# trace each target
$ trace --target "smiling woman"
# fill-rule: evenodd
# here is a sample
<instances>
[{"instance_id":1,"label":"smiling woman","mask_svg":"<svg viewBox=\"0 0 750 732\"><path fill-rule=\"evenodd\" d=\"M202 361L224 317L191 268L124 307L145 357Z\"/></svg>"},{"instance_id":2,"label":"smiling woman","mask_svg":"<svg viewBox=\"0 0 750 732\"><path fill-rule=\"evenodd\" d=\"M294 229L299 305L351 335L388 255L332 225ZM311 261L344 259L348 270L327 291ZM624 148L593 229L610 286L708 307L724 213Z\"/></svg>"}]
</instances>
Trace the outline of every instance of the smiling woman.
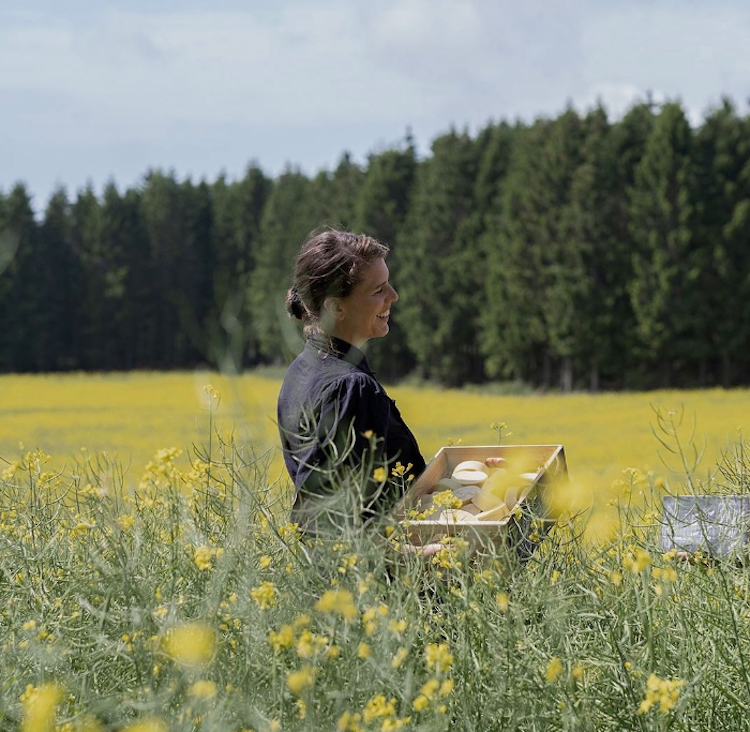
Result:
<instances>
[{"instance_id":1,"label":"smiling woman","mask_svg":"<svg viewBox=\"0 0 750 732\"><path fill-rule=\"evenodd\" d=\"M417 443L393 401L373 374L361 349L367 341L388 335L390 309L399 296L389 281L389 271L385 261L389 247L369 236L326 230L305 241L295 263L292 286L286 299L289 314L303 321L307 341L304 350L288 368L278 400L278 420L285 463L296 489L292 517L307 533L320 533L323 524L339 526L359 520L365 522L387 509L399 498L404 483L388 481L388 472L399 460L415 477L426 467Z\"/></svg>"}]
</instances>

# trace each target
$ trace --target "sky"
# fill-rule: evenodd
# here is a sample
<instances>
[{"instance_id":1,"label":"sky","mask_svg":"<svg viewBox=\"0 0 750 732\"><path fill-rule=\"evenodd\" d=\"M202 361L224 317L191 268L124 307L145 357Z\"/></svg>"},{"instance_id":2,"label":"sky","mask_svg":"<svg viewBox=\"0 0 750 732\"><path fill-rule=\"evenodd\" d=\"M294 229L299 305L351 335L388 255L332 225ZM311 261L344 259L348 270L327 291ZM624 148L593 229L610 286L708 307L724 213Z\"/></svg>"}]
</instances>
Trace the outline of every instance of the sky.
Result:
<instances>
[{"instance_id":1,"label":"sky","mask_svg":"<svg viewBox=\"0 0 750 732\"><path fill-rule=\"evenodd\" d=\"M453 127L474 133L492 121L556 116L570 103L582 112L601 100L615 119L650 92L657 101L680 99L694 125L726 94L746 113L750 96L750 4L744 0L578 0L223 0L203 1L0 0L0 191L7 193L16 182L25 181L39 212L56 186L63 184L71 195L90 182L99 193L110 178L121 188L138 185L149 168L173 169L179 177L215 179L221 172L235 180L252 161L274 176L290 165L310 174L334 167L345 150L363 164L368 154L400 144L410 129L421 155L429 154L431 140Z\"/></svg>"}]
</instances>

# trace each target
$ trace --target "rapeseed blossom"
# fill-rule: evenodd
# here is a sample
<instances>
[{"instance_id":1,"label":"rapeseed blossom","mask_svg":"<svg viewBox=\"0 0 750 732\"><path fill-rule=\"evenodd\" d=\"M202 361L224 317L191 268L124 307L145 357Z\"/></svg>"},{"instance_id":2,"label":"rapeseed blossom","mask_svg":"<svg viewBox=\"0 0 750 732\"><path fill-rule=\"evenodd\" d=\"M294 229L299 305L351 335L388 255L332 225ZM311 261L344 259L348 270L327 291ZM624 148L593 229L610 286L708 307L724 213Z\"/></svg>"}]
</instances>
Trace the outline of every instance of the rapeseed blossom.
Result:
<instances>
[{"instance_id":1,"label":"rapeseed blossom","mask_svg":"<svg viewBox=\"0 0 750 732\"><path fill-rule=\"evenodd\" d=\"M439 644L431 643L425 647L425 659L428 669L433 670L437 673L444 673L448 672L453 664L454 660L453 654L451 653L447 644L443 643Z\"/></svg>"},{"instance_id":2,"label":"rapeseed blossom","mask_svg":"<svg viewBox=\"0 0 750 732\"><path fill-rule=\"evenodd\" d=\"M282 626L277 633L275 630L268 633L268 642L276 653L284 649L292 647L295 641L295 634L293 626L288 624Z\"/></svg>"},{"instance_id":3,"label":"rapeseed blossom","mask_svg":"<svg viewBox=\"0 0 750 732\"><path fill-rule=\"evenodd\" d=\"M552 657L548 663L545 672L545 678L548 683L554 683L559 677L563 670L563 665L561 661L558 657Z\"/></svg>"},{"instance_id":4,"label":"rapeseed blossom","mask_svg":"<svg viewBox=\"0 0 750 732\"><path fill-rule=\"evenodd\" d=\"M215 682L208 680L198 680L192 684L188 692L189 696L199 700L206 701L215 697L217 693L217 688Z\"/></svg>"},{"instance_id":5,"label":"rapeseed blossom","mask_svg":"<svg viewBox=\"0 0 750 732\"><path fill-rule=\"evenodd\" d=\"M212 661L215 655L217 642L216 633L213 629L201 622L191 622L174 627L168 631L163 640L163 647L168 656L180 665L188 668L197 669L208 666Z\"/></svg>"},{"instance_id":6,"label":"rapeseed blossom","mask_svg":"<svg viewBox=\"0 0 750 732\"><path fill-rule=\"evenodd\" d=\"M38 687L28 685L20 698L23 710L23 719L20 732L50 732L54 728L57 706L62 701L63 695L62 687L54 683L45 683Z\"/></svg>"},{"instance_id":7,"label":"rapeseed blossom","mask_svg":"<svg viewBox=\"0 0 750 732\"><path fill-rule=\"evenodd\" d=\"M641 548L637 548L634 553L630 553L623 558L623 567L634 574L642 573L651 563L651 557L648 551Z\"/></svg>"},{"instance_id":8,"label":"rapeseed blossom","mask_svg":"<svg viewBox=\"0 0 750 732\"><path fill-rule=\"evenodd\" d=\"M355 619L357 615L357 610L352 593L346 590L327 590L315 604L315 609L320 612L337 615L341 615L345 620L350 621Z\"/></svg>"},{"instance_id":9,"label":"rapeseed blossom","mask_svg":"<svg viewBox=\"0 0 750 732\"><path fill-rule=\"evenodd\" d=\"M211 547L207 545L202 545L195 548L193 558L193 560L197 568L201 571L206 571L212 569L214 560L220 558L223 553L223 549L219 547Z\"/></svg>"},{"instance_id":10,"label":"rapeseed blossom","mask_svg":"<svg viewBox=\"0 0 750 732\"><path fill-rule=\"evenodd\" d=\"M298 696L302 694L307 689L312 687L315 677L315 668L309 665L305 665L298 670L290 672L287 677L287 686L292 693Z\"/></svg>"},{"instance_id":11,"label":"rapeseed blossom","mask_svg":"<svg viewBox=\"0 0 750 732\"><path fill-rule=\"evenodd\" d=\"M169 727L163 720L153 717L148 717L126 726L120 732L169 732Z\"/></svg>"},{"instance_id":12,"label":"rapeseed blossom","mask_svg":"<svg viewBox=\"0 0 750 732\"><path fill-rule=\"evenodd\" d=\"M638 709L638 714L646 714L652 707L658 703L660 712L664 714L668 713L678 703L681 688L685 685L685 681L680 679L662 679L652 672L647 681L646 694Z\"/></svg>"},{"instance_id":13,"label":"rapeseed blossom","mask_svg":"<svg viewBox=\"0 0 750 732\"><path fill-rule=\"evenodd\" d=\"M261 610L266 610L271 608L275 605L277 597L277 593L275 585L269 581L263 581L260 586L251 589L250 594L252 598Z\"/></svg>"}]
</instances>

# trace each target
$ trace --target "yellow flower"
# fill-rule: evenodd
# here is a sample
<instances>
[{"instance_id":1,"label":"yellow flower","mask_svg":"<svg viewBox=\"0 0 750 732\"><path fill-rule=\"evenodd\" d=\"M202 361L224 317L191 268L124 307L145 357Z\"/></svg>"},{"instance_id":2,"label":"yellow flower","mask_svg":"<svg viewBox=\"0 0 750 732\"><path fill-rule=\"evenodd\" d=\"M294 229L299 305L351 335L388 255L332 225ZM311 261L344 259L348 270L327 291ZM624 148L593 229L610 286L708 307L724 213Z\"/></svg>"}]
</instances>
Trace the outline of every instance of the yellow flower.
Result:
<instances>
[{"instance_id":1,"label":"yellow flower","mask_svg":"<svg viewBox=\"0 0 750 732\"><path fill-rule=\"evenodd\" d=\"M370 645L362 641L358 646L357 653L358 658L363 660L371 657L372 653L372 649Z\"/></svg>"},{"instance_id":2,"label":"yellow flower","mask_svg":"<svg viewBox=\"0 0 750 732\"><path fill-rule=\"evenodd\" d=\"M294 645L294 641L295 637L294 632L294 628L290 625L283 625L278 632L270 631L268 635L268 641L271 645L275 653L277 653L283 649L289 648Z\"/></svg>"},{"instance_id":3,"label":"yellow flower","mask_svg":"<svg viewBox=\"0 0 750 732\"><path fill-rule=\"evenodd\" d=\"M315 676L315 670L311 665L306 665L296 671L290 672L287 677L287 685L291 692L298 696L313 685Z\"/></svg>"},{"instance_id":4,"label":"yellow flower","mask_svg":"<svg viewBox=\"0 0 750 732\"><path fill-rule=\"evenodd\" d=\"M133 526L135 522L135 517L131 514L123 514L118 517L116 521L117 524L122 531L126 531L130 530Z\"/></svg>"},{"instance_id":5,"label":"yellow flower","mask_svg":"<svg viewBox=\"0 0 750 732\"><path fill-rule=\"evenodd\" d=\"M268 555L262 555L259 560L259 566L261 570L267 569L271 565L272 561L272 557Z\"/></svg>"},{"instance_id":6,"label":"yellow flower","mask_svg":"<svg viewBox=\"0 0 750 732\"><path fill-rule=\"evenodd\" d=\"M395 669L399 668L407 657L408 655L408 650L402 647L397 651L395 655L391 661L391 667Z\"/></svg>"},{"instance_id":7,"label":"yellow flower","mask_svg":"<svg viewBox=\"0 0 750 732\"><path fill-rule=\"evenodd\" d=\"M659 579L665 583L673 583L677 581L678 577L676 570L672 567L667 567L663 568L655 567L652 572L653 579Z\"/></svg>"},{"instance_id":8,"label":"yellow flower","mask_svg":"<svg viewBox=\"0 0 750 732\"><path fill-rule=\"evenodd\" d=\"M414 700L412 704L413 709L418 712L422 711L429 706L429 700L425 695L419 694Z\"/></svg>"},{"instance_id":9,"label":"yellow flower","mask_svg":"<svg viewBox=\"0 0 750 732\"><path fill-rule=\"evenodd\" d=\"M379 467L374 470L372 476L374 480L380 483L386 482L387 474L385 468Z\"/></svg>"},{"instance_id":10,"label":"yellow flower","mask_svg":"<svg viewBox=\"0 0 750 732\"><path fill-rule=\"evenodd\" d=\"M218 559L223 553L223 549L221 548L210 547L206 545L203 545L196 548L194 552L193 560L197 568L201 571L206 571L212 569L214 559Z\"/></svg>"},{"instance_id":11,"label":"yellow flower","mask_svg":"<svg viewBox=\"0 0 750 732\"><path fill-rule=\"evenodd\" d=\"M451 490L444 490L446 491L441 491L434 495L433 504L436 506L446 508L452 508L459 509L463 504L462 499L457 498Z\"/></svg>"},{"instance_id":12,"label":"yellow flower","mask_svg":"<svg viewBox=\"0 0 750 732\"><path fill-rule=\"evenodd\" d=\"M635 574L642 572L651 564L651 556L647 551L641 548L637 548L634 554L632 553L628 554L623 560L623 564L624 568Z\"/></svg>"},{"instance_id":13,"label":"yellow flower","mask_svg":"<svg viewBox=\"0 0 750 732\"><path fill-rule=\"evenodd\" d=\"M420 690L420 693L428 698L428 699L432 699L438 690L440 686L440 681L436 678L432 678L423 684Z\"/></svg>"},{"instance_id":14,"label":"yellow flower","mask_svg":"<svg viewBox=\"0 0 750 732\"><path fill-rule=\"evenodd\" d=\"M63 688L56 683L46 683L37 688L28 685L22 697L23 719L20 732L51 732L54 728L57 706L63 699Z\"/></svg>"},{"instance_id":15,"label":"yellow flower","mask_svg":"<svg viewBox=\"0 0 750 732\"><path fill-rule=\"evenodd\" d=\"M22 627L24 631L27 631L35 629L37 624L35 620L29 620L24 623Z\"/></svg>"},{"instance_id":16,"label":"yellow flower","mask_svg":"<svg viewBox=\"0 0 750 732\"><path fill-rule=\"evenodd\" d=\"M169 732L169 728L163 720L152 717L141 719L140 721L126 726L119 732Z\"/></svg>"},{"instance_id":17,"label":"yellow flower","mask_svg":"<svg viewBox=\"0 0 750 732\"><path fill-rule=\"evenodd\" d=\"M441 697L445 697L449 695L453 691L454 687L454 683L452 679L445 679L442 683L439 690L439 694Z\"/></svg>"},{"instance_id":18,"label":"yellow flower","mask_svg":"<svg viewBox=\"0 0 750 732\"><path fill-rule=\"evenodd\" d=\"M453 664L454 658L449 649L447 644L431 644L426 645L425 654L425 658L428 669L433 670L438 673L447 672Z\"/></svg>"},{"instance_id":19,"label":"yellow flower","mask_svg":"<svg viewBox=\"0 0 750 732\"><path fill-rule=\"evenodd\" d=\"M352 593L346 590L327 590L321 597L314 606L317 611L329 614L338 614L348 621L354 620L357 614L357 609L354 603Z\"/></svg>"},{"instance_id":20,"label":"yellow flower","mask_svg":"<svg viewBox=\"0 0 750 732\"><path fill-rule=\"evenodd\" d=\"M403 619L399 620L391 619L388 625L390 631L395 634L400 634L404 632L408 626L407 620Z\"/></svg>"},{"instance_id":21,"label":"yellow flower","mask_svg":"<svg viewBox=\"0 0 750 732\"><path fill-rule=\"evenodd\" d=\"M307 707L306 702L302 699L297 699L295 703L297 707L298 711L298 719L305 719L307 715Z\"/></svg>"},{"instance_id":22,"label":"yellow flower","mask_svg":"<svg viewBox=\"0 0 750 732\"><path fill-rule=\"evenodd\" d=\"M271 608L275 605L277 595L275 585L269 581L263 581L260 586L251 589L250 594L252 598L261 610L266 610Z\"/></svg>"},{"instance_id":23,"label":"yellow flower","mask_svg":"<svg viewBox=\"0 0 750 732\"><path fill-rule=\"evenodd\" d=\"M677 703L679 699L680 690L685 684L684 680L676 679L661 679L657 675L652 673L647 680L646 694L638 709L639 714L647 713L655 704L659 703L659 711L664 714L668 713Z\"/></svg>"},{"instance_id":24,"label":"yellow flower","mask_svg":"<svg viewBox=\"0 0 750 732\"><path fill-rule=\"evenodd\" d=\"M384 695L379 694L372 697L366 704L362 717L364 722L368 724L375 719L385 717L396 717L396 698L387 699Z\"/></svg>"},{"instance_id":25,"label":"yellow flower","mask_svg":"<svg viewBox=\"0 0 750 732\"><path fill-rule=\"evenodd\" d=\"M336 728L338 732L360 732L359 722L361 721L361 716L358 712L353 714L347 711L345 711L338 719Z\"/></svg>"},{"instance_id":26,"label":"yellow flower","mask_svg":"<svg viewBox=\"0 0 750 732\"><path fill-rule=\"evenodd\" d=\"M198 680L192 684L188 692L191 697L201 700L209 700L215 697L217 692L216 684L212 681L208 680Z\"/></svg>"},{"instance_id":27,"label":"yellow flower","mask_svg":"<svg viewBox=\"0 0 750 732\"><path fill-rule=\"evenodd\" d=\"M546 668L545 675L546 681L549 683L554 683L560 675L563 669L563 665L561 661L558 657L552 657L549 662Z\"/></svg>"},{"instance_id":28,"label":"yellow flower","mask_svg":"<svg viewBox=\"0 0 750 732\"><path fill-rule=\"evenodd\" d=\"M212 662L216 649L216 632L205 624L198 622L189 622L173 628L164 636L163 647L168 656L180 665L189 668L199 669L207 666Z\"/></svg>"},{"instance_id":29,"label":"yellow flower","mask_svg":"<svg viewBox=\"0 0 750 732\"><path fill-rule=\"evenodd\" d=\"M495 597L496 603L500 611L504 613L508 611L509 607L509 598L507 594L503 592L498 592Z\"/></svg>"},{"instance_id":30,"label":"yellow flower","mask_svg":"<svg viewBox=\"0 0 750 732\"><path fill-rule=\"evenodd\" d=\"M610 580L614 586L619 586L622 584L623 579L622 574L618 571L612 571L609 576Z\"/></svg>"}]
</instances>

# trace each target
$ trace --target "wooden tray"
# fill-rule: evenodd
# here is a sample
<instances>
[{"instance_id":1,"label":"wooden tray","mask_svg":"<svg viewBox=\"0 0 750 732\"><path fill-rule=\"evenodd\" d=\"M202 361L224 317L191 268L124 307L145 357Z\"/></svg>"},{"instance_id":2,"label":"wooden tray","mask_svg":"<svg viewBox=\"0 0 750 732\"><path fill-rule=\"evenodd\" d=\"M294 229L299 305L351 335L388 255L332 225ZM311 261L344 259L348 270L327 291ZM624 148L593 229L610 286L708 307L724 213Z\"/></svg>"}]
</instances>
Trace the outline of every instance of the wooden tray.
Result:
<instances>
[{"instance_id":1,"label":"wooden tray","mask_svg":"<svg viewBox=\"0 0 750 732\"><path fill-rule=\"evenodd\" d=\"M475 546L511 542L520 556L530 556L539 541L531 541L535 533L541 538L555 521L546 514L543 498L544 491L552 482L567 481L567 467L563 445L498 445L492 446L461 446L441 447L393 511L406 530L414 544L424 544L436 541L445 536L462 536ZM414 520L407 518L408 511L415 506L421 496L427 494L440 479L451 475L456 465L467 460L483 461L490 456L504 458L520 472L538 472L535 480L520 491L516 504L507 507L512 510L517 506L520 510L499 520L447 523L432 519Z\"/></svg>"}]
</instances>

